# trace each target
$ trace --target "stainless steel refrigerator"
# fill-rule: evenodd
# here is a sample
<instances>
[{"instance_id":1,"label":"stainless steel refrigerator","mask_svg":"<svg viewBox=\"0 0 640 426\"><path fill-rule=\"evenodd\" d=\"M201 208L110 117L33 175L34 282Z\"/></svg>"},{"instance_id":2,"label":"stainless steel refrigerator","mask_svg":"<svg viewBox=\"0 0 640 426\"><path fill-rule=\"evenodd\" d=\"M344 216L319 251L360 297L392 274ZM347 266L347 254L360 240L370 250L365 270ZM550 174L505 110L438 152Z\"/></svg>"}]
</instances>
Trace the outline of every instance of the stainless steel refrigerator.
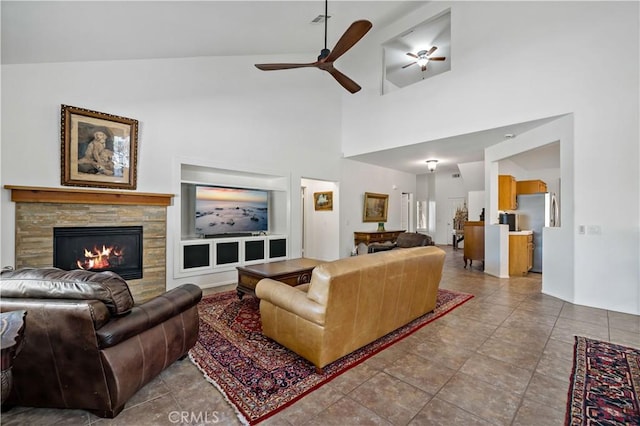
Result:
<instances>
[{"instance_id":1,"label":"stainless steel refrigerator","mask_svg":"<svg viewBox=\"0 0 640 426\"><path fill-rule=\"evenodd\" d=\"M558 220L558 208L555 194L546 192L548 193L525 194L517 196L517 211L520 230L532 230L534 247L532 272L542 273L542 239L543 241L542 232L543 227L554 227L559 225Z\"/></svg>"}]
</instances>

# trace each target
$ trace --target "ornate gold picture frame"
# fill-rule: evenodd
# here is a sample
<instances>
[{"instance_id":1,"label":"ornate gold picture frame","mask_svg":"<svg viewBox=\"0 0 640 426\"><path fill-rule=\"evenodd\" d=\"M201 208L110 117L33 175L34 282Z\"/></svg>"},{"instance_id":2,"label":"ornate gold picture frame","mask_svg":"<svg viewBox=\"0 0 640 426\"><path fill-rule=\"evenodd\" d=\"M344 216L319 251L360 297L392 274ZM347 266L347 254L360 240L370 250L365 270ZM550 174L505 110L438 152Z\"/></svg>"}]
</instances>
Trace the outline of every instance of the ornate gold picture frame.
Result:
<instances>
[{"instance_id":1,"label":"ornate gold picture frame","mask_svg":"<svg viewBox=\"0 0 640 426\"><path fill-rule=\"evenodd\" d=\"M314 195L314 206L316 211L323 211L321 210L329 211L333 210L333 191L328 191L326 192L316 192L312 195Z\"/></svg>"},{"instance_id":2,"label":"ornate gold picture frame","mask_svg":"<svg viewBox=\"0 0 640 426\"><path fill-rule=\"evenodd\" d=\"M137 185L137 150L138 120L66 105L61 105L61 184L69 186L98 187L134 190Z\"/></svg>"},{"instance_id":3,"label":"ornate gold picture frame","mask_svg":"<svg viewBox=\"0 0 640 426\"><path fill-rule=\"evenodd\" d=\"M363 218L363 222L387 222L388 202L389 194L382 194L365 192L364 197Z\"/></svg>"}]
</instances>

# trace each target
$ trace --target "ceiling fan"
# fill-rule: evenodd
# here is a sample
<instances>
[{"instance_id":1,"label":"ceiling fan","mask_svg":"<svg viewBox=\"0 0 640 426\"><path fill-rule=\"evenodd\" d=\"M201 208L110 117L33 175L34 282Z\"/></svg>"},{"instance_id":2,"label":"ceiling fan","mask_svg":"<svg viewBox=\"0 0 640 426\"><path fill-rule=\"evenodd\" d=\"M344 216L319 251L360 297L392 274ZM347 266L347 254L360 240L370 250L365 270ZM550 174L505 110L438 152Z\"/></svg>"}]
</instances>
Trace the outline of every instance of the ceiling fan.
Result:
<instances>
[{"instance_id":1,"label":"ceiling fan","mask_svg":"<svg viewBox=\"0 0 640 426\"><path fill-rule=\"evenodd\" d=\"M433 46L430 50L422 50L416 53L418 54L408 53L405 54L416 59L416 61L410 63L402 67L403 69L415 64L418 64L421 68L422 72L427 70L427 65L429 61L444 61L447 57L431 57L430 55L437 50L437 46Z\"/></svg>"},{"instance_id":2,"label":"ceiling fan","mask_svg":"<svg viewBox=\"0 0 640 426\"><path fill-rule=\"evenodd\" d=\"M341 56L357 43L372 27L372 23L366 20L360 20L353 22L338 41L332 51L327 48L327 29L328 11L327 0L325 0L325 16L324 47L321 51L316 61L311 63L285 63L263 64L254 64L258 69L266 71L310 67L314 67L329 72L335 79L340 84L347 90L352 93L358 92L361 88L358 84L332 66L333 62Z\"/></svg>"}]
</instances>

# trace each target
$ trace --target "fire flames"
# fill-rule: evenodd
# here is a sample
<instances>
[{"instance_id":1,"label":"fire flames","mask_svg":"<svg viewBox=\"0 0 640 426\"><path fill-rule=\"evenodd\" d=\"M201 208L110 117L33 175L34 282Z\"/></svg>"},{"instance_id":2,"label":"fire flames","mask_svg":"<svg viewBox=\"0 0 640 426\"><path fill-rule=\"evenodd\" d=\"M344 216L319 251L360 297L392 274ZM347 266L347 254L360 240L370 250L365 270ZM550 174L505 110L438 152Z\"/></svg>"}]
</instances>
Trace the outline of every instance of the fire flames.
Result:
<instances>
[{"instance_id":1,"label":"fire flames","mask_svg":"<svg viewBox=\"0 0 640 426\"><path fill-rule=\"evenodd\" d=\"M84 259L77 260L77 266L82 269L89 270L100 269L104 269L121 264L124 260L123 255L124 250L122 250L114 246L107 247L103 244L102 249L95 247L91 250L84 248Z\"/></svg>"}]
</instances>

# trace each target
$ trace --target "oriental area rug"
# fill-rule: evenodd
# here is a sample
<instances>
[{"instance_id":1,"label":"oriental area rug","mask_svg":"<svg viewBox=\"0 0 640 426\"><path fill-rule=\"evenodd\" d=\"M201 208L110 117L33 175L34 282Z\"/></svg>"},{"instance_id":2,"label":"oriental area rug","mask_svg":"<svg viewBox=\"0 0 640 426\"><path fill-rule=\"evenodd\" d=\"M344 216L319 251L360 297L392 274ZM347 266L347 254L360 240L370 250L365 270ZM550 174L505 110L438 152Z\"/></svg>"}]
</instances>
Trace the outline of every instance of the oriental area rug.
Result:
<instances>
[{"instance_id":1,"label":"oriental area rug","mask_svg":"<svg viewBox=\"0 0 640 426\"><path fill-rule=\"evenodd\" d=\"M576 336L574 355L574 363L569 390L566 420L565 425L640 425L640 350L597 340Z\"/></svg>"},{"instance_id":2,"label":"oriental area rug","mask_svg":"<svg viewBox=\"0 0 640 426\"><path fill-rule=\"evenodd\" d=\"M200 326L198 341L189 354L192 361L235 408L239 419L245 424L253 425L268 418L314 390L384 349L404 338L473 297L469 294L440 289L435 310L356 351L326 366L322 375L316 373L315 368L311 363L262 334L258 298L246 296L240 301L235 291L214 294L203 298L199 304Z\"/></svg>"}]
</instances>

